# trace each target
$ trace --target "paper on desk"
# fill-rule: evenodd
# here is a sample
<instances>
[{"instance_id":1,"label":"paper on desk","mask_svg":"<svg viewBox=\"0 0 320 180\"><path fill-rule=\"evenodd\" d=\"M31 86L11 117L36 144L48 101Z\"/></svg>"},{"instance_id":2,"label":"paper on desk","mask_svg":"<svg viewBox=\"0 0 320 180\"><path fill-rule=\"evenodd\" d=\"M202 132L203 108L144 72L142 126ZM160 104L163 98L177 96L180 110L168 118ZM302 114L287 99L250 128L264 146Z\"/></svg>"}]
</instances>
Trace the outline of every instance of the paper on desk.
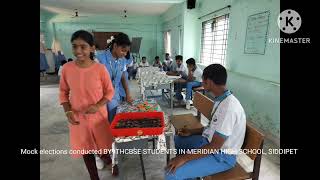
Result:
<instances>
[{"instance_id":1,"label":"paper on desk","mask_svg":"<svg viewBox=\"0 0 320 180\"><path fill-rule=\"evenodd\" d=\"M166 76L170 79L178 79L182 77L181 75L177 76L174 76L168 75Z\"/></svg>"}]
</instances>

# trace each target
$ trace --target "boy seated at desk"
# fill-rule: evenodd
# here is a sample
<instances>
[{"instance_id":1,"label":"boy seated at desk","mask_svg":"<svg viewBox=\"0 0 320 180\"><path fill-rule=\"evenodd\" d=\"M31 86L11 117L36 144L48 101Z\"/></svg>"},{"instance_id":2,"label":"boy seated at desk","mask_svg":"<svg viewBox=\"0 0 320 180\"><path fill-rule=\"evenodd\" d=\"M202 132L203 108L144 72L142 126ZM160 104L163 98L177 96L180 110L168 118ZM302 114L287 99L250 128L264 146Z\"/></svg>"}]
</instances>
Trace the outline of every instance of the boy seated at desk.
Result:
<instances>
[{"instance_id":1,"label":"boy seated at desk","mask_svg":"<svg viewBox=\"0 0 320 180\"><path fill-rule=\"evenodd\" d=\"M183 64L183 56L179 55L178 54L175 58L176 62L176 66L170 66L172 67L171 71L170 71L165 74L173 76L177 76L181 75L184 80L185 78L186 80L188 71L187 69Z\"/></svg>"},{"instance_id":2,"label":"boy seated at desk","mask_svg":"<svg viewBox=\"0 0 320 180\"><path fill-rule=\"evenodd\" d=\"M188 70L188 73L187 78L185 81L184 79L180 80L176 87L176 99L179 101L183 100L183 97L181 93L182 89L182 88L186 88L186 109L188 109L189 110L192 103L192 88L201 86L202 84L202 70L198 67L196 66L195 59L193 58L189 58L186 62Z\"/></svg>"},{"instance_id":3,"label":"boy seated at desk","mask_svg":"<svg viewBox=\"0 0 320 180\"><path fill-rule=\"evenodd\" d=\"M162 64L161 64L159 56L157 56L156 55L155 60L153 64L153 67L160 67L158 68L162 69Z\"/></svg>"},{"instance_id":4,"label":"boy seated at desk","mask_svg":"<svg viewBox=\"0 0 320 180\"><path fill-rule=\"evenodd\" d=\"M142 62L139 63L139 67L148 67L149 65L149 64L146 59L146 57L142 57Z\"/></svg>"},{"instance_id":5,"label":"boy seated at desk","mask_svg":"<svg viewBox=\"0 0 320 180\"><path fill-rule=\"evenodd\" d=\"M210 153L200 153L196 150L195 153L178 154L175 158L171 159L166 168L165 180L181 180L190 178L203 177L211 175L228 170L234 167L236 163L236 158L244 140L246 128L246 118L244 110L236 97L226 88L227 75L226 70L221 64L212 64L204 69L202 79L204 88L209 91L215 96L211 119L208 126L197 129L185 129L187 128L178 129L178 132L174 139L175 145L178 153L181 150L193 149L200 150L208 150Z\"/></svg>"},{"instance_id":6,"label":"boy seated at desk","mask_svg":"<svg viewBox=\"0 0 320 180\"><path fill-rule=\"evenodd\" d=\"M165 53L165 58L162 64L164 68L164 71L170 71L170 67L172 63L173 60L170 58L170 54L169 53Z\"/></svg>"}]
</instances>

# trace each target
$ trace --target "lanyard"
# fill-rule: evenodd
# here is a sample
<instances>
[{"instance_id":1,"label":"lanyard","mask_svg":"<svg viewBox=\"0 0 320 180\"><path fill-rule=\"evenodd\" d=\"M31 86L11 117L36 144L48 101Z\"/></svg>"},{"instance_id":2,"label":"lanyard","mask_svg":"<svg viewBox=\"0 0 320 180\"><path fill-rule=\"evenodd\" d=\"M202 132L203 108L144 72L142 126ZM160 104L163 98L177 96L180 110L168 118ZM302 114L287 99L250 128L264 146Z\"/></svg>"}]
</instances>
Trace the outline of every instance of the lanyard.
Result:
<instances>
[{"instance_id":1,"label":"lanyard","mask_svg":"<svg viewBox=\"0 0 320 180\"><path fill-rule=\"evenodd\" d=\"M214 108L213 112L211 114L211 121L213 117L216 112L216 111L221 103L223 101L230 95L233 93L229 90L226 90L223 95L219 96L215 98L214 99L215 102L220 101L216 107L217 108Z\"/></svg>"}]
</instances>

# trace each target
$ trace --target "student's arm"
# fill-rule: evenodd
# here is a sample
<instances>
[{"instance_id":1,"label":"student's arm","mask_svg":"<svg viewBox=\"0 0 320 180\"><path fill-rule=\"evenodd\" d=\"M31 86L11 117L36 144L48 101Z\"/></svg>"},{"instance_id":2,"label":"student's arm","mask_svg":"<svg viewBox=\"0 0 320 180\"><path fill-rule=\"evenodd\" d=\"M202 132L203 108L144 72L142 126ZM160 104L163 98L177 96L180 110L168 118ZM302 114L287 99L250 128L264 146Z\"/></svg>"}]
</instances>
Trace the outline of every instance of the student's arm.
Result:
<instances>
[{"instance_id":1,"label":"student's arm","mask_svg":"<svg viewBox=\"0 0 320 180\"><path fill-rule=\"evenodd\" d=\"M196 78L192 75L194 75L193 71L188 69L188 73L187 80L190 81L194 81L195 79Z\"/></svg>"},{"instance_id":2,"label":"student's arm","mask_svg":"<svg viewBox=\"0 0 320 180\"><path fill-rule=\"evenodd\" d=\"M201 135L203 132L204 128L203 127L201 128L193 129L189 129L183 128L179 130L178 131L178 135L180 136L184 136L197 135Z\"/></svg>"},{"instance_id":3,"label":"student's arm","mask_svg":"<svg viewBox=\"0 0 320 180\"><path fill-rule=\"evenodd\" d=\"M179 75L177 71L172 71L165 73L168 75L174 76L178 76Z\"/></svg>"},{"instance_id":4,"label":"student's arm","mask_svg":"<svg viewBox=\"0 0 320 180\"><path fill-rule=\"evenodd\" d=\"M110 102L114 94L114 89L108 72L105 66L102 67L100 71L101 80L103 91L103 96L96 104L92 105L87 109L86 113L90 114L94 114L95 113L108 102Z\"/></svg>"},{"instance_id":5,"label":"student's arm","mask_svg":"<svg viewBox=\"0 0 320 180\"><path fill-rule=\"evenodd\" d=\"M69 87L68 83L66 79L66 68L62 69L60 82L59 87L59 97L60 103L63 107L65 114L67 117L70 124L74 125L78 125L79 123L80 122L75 120L71 105L69 101L70 88Z\"/></svg>"},{"instance_id":6,"label":"student's arm","mask_svg":"<svg viewBox=\"0 0 320 180\"><path fill-rule=\"evenodd\" d=\"M121 82L126 94L126 101L131 103L133 101L131 96L130 93L127 82L126 78L125 73L122 73Z\"/></svg>"}]
</instances>

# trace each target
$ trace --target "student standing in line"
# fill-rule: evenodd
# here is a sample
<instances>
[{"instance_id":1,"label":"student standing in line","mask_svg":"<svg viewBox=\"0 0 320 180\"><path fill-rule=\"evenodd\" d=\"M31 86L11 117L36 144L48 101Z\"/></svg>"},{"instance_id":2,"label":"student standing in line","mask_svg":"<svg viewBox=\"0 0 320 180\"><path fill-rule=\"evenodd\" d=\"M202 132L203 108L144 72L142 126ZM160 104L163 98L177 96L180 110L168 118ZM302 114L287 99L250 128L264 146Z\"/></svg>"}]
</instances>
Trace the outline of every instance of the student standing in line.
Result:
<instances>
[{"instance_id":1,"label":"student standing in line","mask_svg":"<svg viewBox=\"0 0 320 180\"><path fill-rule=\"evenodd\" d=\"M70 144L73 151L81 151L86 150L88 153L80 154L71 154L72 157L83 157L85 163L90 176L91 180L99 180L94 154L89 153L89 152L95 150L103 152L107 149L111 149L112 145L112 136L110 126L108 120L108 112L106 108L106 103L111 101L111 100L114 95L114 89L111 82L110 77L104 66L93 61L94 48L94 38L89 32L82 30L73 33L71 40L73 53L76 58L75 61L67 63L63 66L60 82L59 95L60 102L63 107L69 123L70 137ZM101 159L105 160L106 163L110 164L111 160L109 154L101 155Z\"/></svg>"},{"instance_id":2,"label":"student standing in line","mask_svg":"<svg viewBox=\"0 0 320 180\"><path fill-rule=\"evenodd\" d=\"M124 62L126 61L125 57L129 50L131 43L128 35L122 33L117 34L114 38L108 45L107 50L101 53L97 53L97 58L99 62L105 65L109 74L111 78L113 87L114 87L115 91L114 95L111 101L107 105L109 118L110 124L116 114L117 106L121 103L120 90L120 86L122 85L125 91L126 97L126 102L132 102L132 100L124 71L125 71ZM112 173L115 177L119 174L116 159L116 155L117 154L113 153L113 162ZM96 162L99 168L99 169L103 169L104 163L100 158L96 156ZM114 145L112 149L115 149Z\"/></svg>"}]
</instances>

